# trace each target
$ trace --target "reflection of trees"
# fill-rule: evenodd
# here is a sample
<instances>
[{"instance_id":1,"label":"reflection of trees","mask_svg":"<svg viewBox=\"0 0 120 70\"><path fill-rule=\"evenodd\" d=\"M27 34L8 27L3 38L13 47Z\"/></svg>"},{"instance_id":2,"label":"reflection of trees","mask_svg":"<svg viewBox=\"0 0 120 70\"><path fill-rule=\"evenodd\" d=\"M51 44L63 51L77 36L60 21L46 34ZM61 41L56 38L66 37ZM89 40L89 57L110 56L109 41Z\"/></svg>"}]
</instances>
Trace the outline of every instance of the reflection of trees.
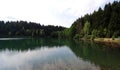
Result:
<instances>
[{"instance_id":1,"label":"reflection of trees","mask_svg":"<svg viewBox=\"0 0 120 70\"><path fill-rule=\"evenodd\" d=\"M18 41L14 40L6 40L0 41L0 49L5 49L7 48L11 50L25 50L29 49L27 48L32 49L40 47L44 47L44 46L48 47L52 47L54 46L58 47L62 46L61 47L65 45L69 47L74 53L76 56L82 58L84 60L90 61L90 62L100 66L101 68L101 70L118 70L116 69L120 67L120 53L119 55L120 51L120 48L116 48L106 47L103 45L97 44L93 42L88 42L78 41L80 42L76 41L76 42L71 40L55 39L47 39L43 38L45 39L26 39L16 40Z\"/></svg>"},{"instance_id":2,"label":"reflection of trees","mask_svg":"<svg viewBox=\"0 0 120 70\"><path fill-rule=\"evenodd\" d=\"M91 42L81 42L83 41L80 42L76 44L76 48L73 47L75 46L69 46L71 49L76 55L84 60L87 60L91 62L92 63L97 64L95 65L100 65L101 69L102 70L118 70L118 69L120 66L120 59L119 61L120 57L120 53L119 55L120 51L120 49L118 48L114 48L106 47L103 45L99 45L95 43Z\"/></svg>"},{"instance_id":3,"label":"reflection of trees","mask_svg":"<svg viewBox=\"0 0 120 70\"><path fill-rule=\"evenodd\" d=\"M11 49L15 50L13 49L20 50L27 50L29 47L29 49L33 49L38 47L45 46L49 47L56 46L62 46L63 44L59 42L62 42L56 39L52 40L54 39L23 39L21 40L4 40L0 41L0 49L7 49L5 48L9 49L13 50Z\"/></svg>"}]
</instances>

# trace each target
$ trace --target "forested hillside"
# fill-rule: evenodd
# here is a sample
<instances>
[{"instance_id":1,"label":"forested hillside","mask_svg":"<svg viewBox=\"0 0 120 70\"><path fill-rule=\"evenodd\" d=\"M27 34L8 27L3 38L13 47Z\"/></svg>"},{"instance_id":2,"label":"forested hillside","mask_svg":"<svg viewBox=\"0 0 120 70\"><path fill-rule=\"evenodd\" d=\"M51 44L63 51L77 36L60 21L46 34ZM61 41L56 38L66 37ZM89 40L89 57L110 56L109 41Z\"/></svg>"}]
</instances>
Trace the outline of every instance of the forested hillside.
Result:
<instances>
[{"instance_id":1,"label":"forested hillside","mask_svg":"<svg viewBox=\"0 0 120 70\"><path fill-rule=\"evenodd\" d=\"M17 36L21 36L38 37L51 37L68 38L93 38L97 37L102 38L108 37L107 38L115 37L113 38L118 37L120 37L120 1L114 1L111 5L111 3L106 4L104 8L100 8L96 11L94 11L94 12L90 14L86 14L85 16L79 18L72 24L70 28L67 28L59 26L52 26L50 25L46 26L38 24L33 22L20 21L12 22L14 21L9 22L8 20L8 22L0 21L0 37L6 37Z\"/></svg>"},{"instance_id":2,"label":"forested hillside","mask_svg":"<svg viewBox=\"0 0 120 70\"><path fill-rule=\"evenodd\" d=\"M7 21L9 22L0 21L0 37L22 37L26 36L29 37L48 37L53 36L53 33L57 31L61 31L65 29L64 27L59 26L55 26L49 25L47 26L41 25L37 23L24 21L15 21L17 22L13 21Z\"/></svg>"},{"instance_id":3,"label":"forested hillside","mask_svg":"<svg viewBox=\"0 0 120 70\"><path fill-rule=\"evenodd\" d=\"M115 0L112 4L110 3L105 5L105 7L103 9L101 8L98 9L98 11L95 11L91 14L87 14L83 17L79 18L74 22L70 28L65 30L61 32L61 36L66 37L73 37L71 38L75 37L73 38L80 37L109 37L107 38L112 37L119 37L120 35L120 2L116 1Z\"/></svg>"}]
</instances>

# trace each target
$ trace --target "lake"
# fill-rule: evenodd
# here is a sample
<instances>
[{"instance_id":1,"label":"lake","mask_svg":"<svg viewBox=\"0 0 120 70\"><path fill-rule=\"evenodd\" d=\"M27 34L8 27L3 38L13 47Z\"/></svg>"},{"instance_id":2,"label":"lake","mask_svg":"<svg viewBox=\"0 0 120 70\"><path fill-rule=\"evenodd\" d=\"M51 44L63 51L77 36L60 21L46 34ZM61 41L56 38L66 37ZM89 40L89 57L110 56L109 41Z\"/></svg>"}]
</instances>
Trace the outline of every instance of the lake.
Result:
<instances>
[{"instance_id":1,"label":"lake","mask_svg":"<svg viewBox=\"0 0 120 70\"><path fill-rule=\"evenodd\" d=\"M88 42L78 41L59 39L40 39L42 38L35 39L27 38L29 39L19 38L0 38L0 70L120 70L120 48L116 47L117 48L113 47L106 46L102 44L98 44L93 42Z\"/></svg>"}]
</instances>

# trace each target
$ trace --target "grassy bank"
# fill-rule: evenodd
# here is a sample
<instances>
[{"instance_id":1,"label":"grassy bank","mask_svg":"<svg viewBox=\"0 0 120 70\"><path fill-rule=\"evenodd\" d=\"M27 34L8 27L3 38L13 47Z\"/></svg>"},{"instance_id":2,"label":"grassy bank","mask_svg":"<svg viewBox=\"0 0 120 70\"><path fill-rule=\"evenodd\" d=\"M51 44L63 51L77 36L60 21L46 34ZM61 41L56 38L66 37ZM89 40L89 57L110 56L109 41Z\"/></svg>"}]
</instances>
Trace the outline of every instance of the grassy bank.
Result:
<instances>
[{"instance_id":1,"label":"grassy bank","mask_svg":"<svg viewBox=\"0 0 120 70\"><path fill-rule=\"evenodd\" d=\"M109 42L120 43L120 39L118 38L113 39L111 38L95 38L94 41L107 42Z\"/></svg>"},{"instance_id":2,"label":"grassy bank","mask_svg":"<svg viewBox=\"0 0 120 70\"><path fill-rule=\"evenodd\" d=\"M94 40L95 42L104 44L109 46L116 47L120 47L120 38L114 38L116 39L108 38L95 38Z\"/></svg>"}]
</instances>

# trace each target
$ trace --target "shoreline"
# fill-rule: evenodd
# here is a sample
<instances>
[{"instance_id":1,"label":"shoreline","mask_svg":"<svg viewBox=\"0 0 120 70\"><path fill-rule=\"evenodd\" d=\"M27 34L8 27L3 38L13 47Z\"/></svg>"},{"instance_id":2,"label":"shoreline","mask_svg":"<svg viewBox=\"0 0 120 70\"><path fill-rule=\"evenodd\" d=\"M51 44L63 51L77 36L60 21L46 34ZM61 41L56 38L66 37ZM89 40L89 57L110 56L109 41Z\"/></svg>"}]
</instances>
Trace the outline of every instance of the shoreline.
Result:
<instances>
[{"instance_id":1,"label":"shoreline","mask_svg":"<svg viewBox=\"0 0 120 70\"><path fill-rule=\"evenodd\" d=\"M120 43L120 39L119 38L115 38L114 40L111 38L95 38L94 41L107 42Z\"/></svg>"},{"instance_id":2,"label":"shoreline","mask_svg":"<svg viewBox=\"0 0 120 70\"><path fill-rule=\"evenodd\" d=\"M82 38L79 40L86 41L92 41L96 43L105 45L111 47L115 47L120 48L120 38L114 38L114 40L111 38L101 38L89 39Z\"/></svg>"},{"instance_id":3,"label":"shoreline","mask_svg":"<svg viewBox=\"0 0 120 70\"><path fill-rule=\"evenodd\" d=\"M120 47L120 38L115 38L114 40L111 38L95 38L93 41L97 43L101 43L112 47Z\"/></svg>"}]
</instances>

